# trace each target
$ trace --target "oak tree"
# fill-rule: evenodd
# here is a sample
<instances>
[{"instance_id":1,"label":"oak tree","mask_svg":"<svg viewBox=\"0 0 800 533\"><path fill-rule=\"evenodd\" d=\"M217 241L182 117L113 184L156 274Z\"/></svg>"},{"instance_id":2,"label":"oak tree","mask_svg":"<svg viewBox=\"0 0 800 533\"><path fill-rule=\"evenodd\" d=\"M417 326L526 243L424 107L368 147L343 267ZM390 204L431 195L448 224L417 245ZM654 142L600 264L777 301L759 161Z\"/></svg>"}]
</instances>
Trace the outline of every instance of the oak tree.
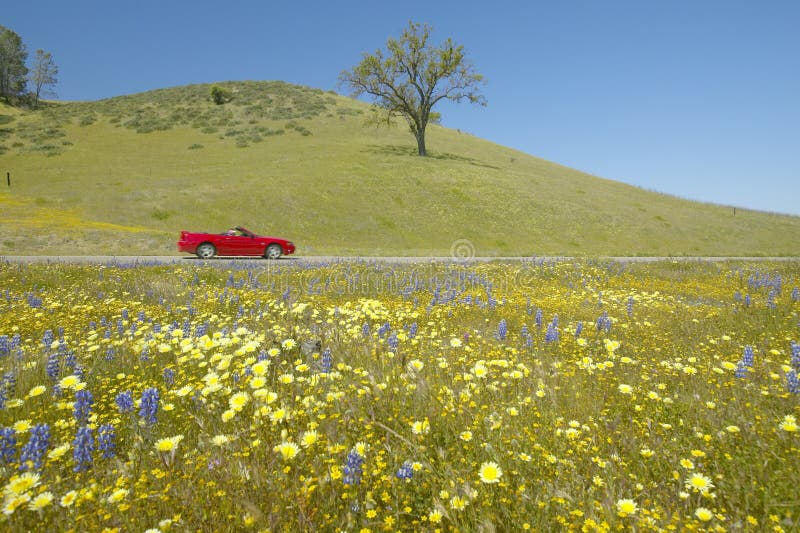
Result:
<instances>
[{"instance_id":1,"label":"oak tree","mask_svg":"<svg viewBox=\"0 0 800 533\"><path fill-rule=\"evenodd\" d=\"M13 31L0 25L0 97L8 101L23 95L26 87L26 77L28 70L25 64L27 57L27 50L19 35Z\"/></svg>"},{"instance_id":2,"label":"oak tree","mask_svg":"<svg viewBox=\"0 0 800 533\"><path fill-rule=\"evenodd\" d=\"M371 96L385 121L389 124L395 116L404 118L416 139L419 156L426 156L425 133L428 124L438 118L438 113L432 111L433 106L443 100L458 102L466 100L472 103L486 105L485 99L478 91L484 81L483 76L475 72L471 63L465 58L463 45L456 45L449 37L440 47L430 44L431 27L410 22L399 39L390 38L387 42L387 51L378 50L373 54L365 53L358 65L340 74L341 83L351 88L356 97L366 94Z\"/></svg>"},{"instance_id":3,"label":"oak tree","mask_svg":"<svg viewBox=\"0 0 800 533\"><path fill-rule=\"evenodd\" d=\"M35 107L38 106L41 95L45 92L49 94L53 94L51 89L57 82L58 68L53 59L52 54L41 49L37 49L33 64L29 74L30 81L33 86L33 102Z\"/></svg>"}]
</instances>

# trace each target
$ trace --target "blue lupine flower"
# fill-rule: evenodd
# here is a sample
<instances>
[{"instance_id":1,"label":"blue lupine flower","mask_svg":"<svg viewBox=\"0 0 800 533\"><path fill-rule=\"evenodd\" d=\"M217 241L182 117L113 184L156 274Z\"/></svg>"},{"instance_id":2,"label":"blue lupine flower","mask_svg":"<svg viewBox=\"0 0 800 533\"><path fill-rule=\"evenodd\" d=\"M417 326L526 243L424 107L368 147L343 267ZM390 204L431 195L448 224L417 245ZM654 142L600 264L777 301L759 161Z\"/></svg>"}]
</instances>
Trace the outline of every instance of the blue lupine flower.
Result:
<instances>
[{"instance_id":1,"label":"blue lupine flower","mask_svg":"<svg viewBox=\"0 0 800 533\"><path fill-rule=\"evenodd\" d=\"M8 394L13 394L15 390L16 384L16 375L12 372L8 372L2 376L2 380L0 380L0 388L5 388Z\"/></svg>"},{"instance_id":2,"label":"blue lupine flower","mask_svg":"<svg viewBox=\"0 0 800 533\"><path fill-rule=\"evenodd\" d=\"M747 377L748 373L748 368L744 363L743 361L739 361L736 368L734 373L736 378L741 378L743 379Z\"/></svg>"},{"instance_id":3,"label":"blue lupine flower","mask_svg":"<svg viewBox=\"0 0 800 533\"><path fill-rule=\"evenodd\" d=\"M75 397L75 401L73 406L74 410L74 416L79 425L87 425L93 403L93 395L89 390L85 389L76 392Z\"/></svg>"},{"instance_id":4,"label":"blue lupine flower","mask_svg":"<svg viewBox=\"0 0 800 533\"><path fill-rule=\"evenodd\" d=\"M127 390L116 395L115 402L120 413L126 413L134 411L134 403L131 391Z\"/></svg>"},{"instance_id":5,"label":"blue lupine flower","mask_svg":"<svg viewBox=\"0 0 800 533\"><path fill-rule=\"evenodd\" d=\"M787 382L787 391L794 394L800 394L800 380L797 373L793 368L786 374Z\"/></svg>"},{"instance_id":6,"label":"blue lupine flower","mask_svg":"<svg viewBox=\"0 0 800 533\"><path fill-rule=\"evenodd\" d=\"M627 301L626 308L627 314L629 317L632 316L633 312L634 300L632 296L630 296Z\"/></svg>"},{"instance_id":7,"label":"blue lupine flower","mask_svg":"<svg viewBox=\"0 0 800 533\"><path fill-rule=\"evenodd\" d=\"M28 305L32 308L37 309L42 307L43 300L32 293L26 293L26 298Z\"/></svg>"},{"instance_id":8,"label":"blue lupine flower","mask_svg":"<svg viewBox=\"0 0 800 533\"><path fill-rule=\"evenodd\" d=\"M606 333L609 333L611 329L612 323L605 310L598 318L596 322L596 328L598 331L602 331Z\"/></svg>"},{"instance_id":9,"label":"blue lupine flower","mask_svg":"<svg viewBox=\"0 0 800 533\"><path fill-rule=\"evenodd\" d=\"M163 376L165 383L167 387L171 387L174 383L175 377L175 371L170 368L165 368L163 371Z\"/></svg>"},{"instance_id":10,"label":"blue lupine flower","mask_svg":"<svg viewBox=\"0 0 800 533\"><path fill-rule=\"evenodd\" d=\"M159 398L160 398L158 390L155 388L148 388L143 391L140 405L139 416L143 418L147 424L155 424L158 407Z\"/></svg>"},{"instance_id":11,"label":"blue lupine flower","mask_svg":"<svg viewBox=\"0 0 800 533\"><path fill-rule=\"evenodd\" d=\"M575 333L575 338L577 338L581 335L583 328L583 322L581 321L579 321L576 326Z\"/></svg>"},{"instance_id":12,"label":"blue lupine flower","mask_svg":"<svg viewBox=\"0 0 800 533\"><path fill-rule=\"evenodd\" d=\"M752 368L754 363L754 355L753 346L748 345L744 348L744 352L742 362L746 366Z\"/></svg>"},{"instance_id":13,"label":"blue lupine flower","mask_svg":"<svg viewBox=\"0 0 800 533\"><path fill-rule=\"evenodd\" d=\"M49 349L54 340L54 336L52 330L48 329L44 333L42 337L42 343L46 349Z\"/></svg>"},{"instance_id":14,"label":"blue lupine flower","mask_svg":"<svg viewBox=\"0 0 800 533\"><path fill-rule=\"evenodd\" d=\"M146 345L142 347L142 350L140 354L140 361L144 362L149 361L149 347Z\"/></svg>"},{"instance_id":15,"label":"blue lupine flower","mask_svg":"<svg viewBox=\"0 0 800 533\"><path fill-rule=\"evenodd\" d=\"M773 289L769 291L768 297L767 304L766 303L767 308L776 308L775 297L776 297L776 293L774 289Z\"/></svg>"},{"instance_id":16,"label":"blue lupine flower","mask_svg":"<svg viewBox=\"0 0 800 533\"><path fill-rule=\"evenodd\" d=\"M363 473L363 464L366 459L354 449L351 449L347 456L346 463L343 469L343 483L346 485L356 485L360 484L361 477Z\"/></svg>"},{"instance_id":17,"label":"blue lupine flower","mask_svg":"<svg viewBox=\"0 0 800 533\"><path fill-rule=\"evenodd\" d=\"M737 291L734 292L734 301L738 303L742 301L742 297L741 292L737 290Z\"/></svg>"},{"instance_id":18,"label":"blue lupine flower","mask_svg":"<svg viewBox=\"0 0 800 533\"><path fill-rule=\"evenodd\" d=\"M364 323L362 327L362 336L365 337L369 337L370 333L370 327L368 323Z\"/></svg>"},{"instance_id":19,"label":"blue lupine flower","mask_svg":"<svg viewBox=\"0 0 800 533\"><path fill-rule=\"evenodd\" d=\"M749 294L746 294L744 302L746 307L750 307L751 303L751 298Z\"/></svg>"},{"instance_id":20,"label":"blue lupine flower","mask_svg":"<svg viewBox=\"0 0 800 533\"><path fill-rule=\"evenodd\" d=\"M791 298L793 302L797 302L800 301L800 288L796 287L795 287L792 292L791 294Z\"/></svg>"},{"instance_id":21,"label":"blue lupine flower","mask_svg":"<svg viewBox=\"0 0 800 533\"><path fill-rule=\"evenodd\" d=\"M392 332L389 336L387 340L387 344L391 351L396 351L399 346L399 340L396 333Z\"/></svg>"},{"instance_id":22,"label":"blue lupine flower","mask_svg":"<svg viewBox=\"0 0 800 533\"><path fill-rule=\"evenodd\" d=\"M382 337L386 335L391 329L391 325L387 322L386 322L379 328L377 333L379 337Z\"/></svg>"},{"instance_id":23,"label":"blue lupine flower","mask_svg":"<svg viewBox=\"0 0 800 533\"><path fill-rule=\"evenodd\" d=\"M65 356L64 360L64 364L66 368L68 368L72 373L77 363L76 355L72 352L68 352Z\"/></svg>"},{"instance_id":24,"label":"blue lupine flower","mask_svg":"<svg viewBox=\"0 0 800 533\"><path fill-rule=\"evenodd\" d=\"M42 466L42 459L49 446L50 438L50 428L48 424L40 424L33 427L30 431L31 435L29 440L21 450L20 461L20 470L39 470Z\"/></svg>"},{"instance_id":25,"label":"blue lupine flower","mask_svg":"<svg viewBox=\"0 0 800 533\"><path fill-rule=\"evenodd\" d=\"M414 472L413 467L413 463L410 461L405 461L401 466L396 473L396 477L400 479L406 480L410 480L413 476Z\"/></svg>"},{"instance_id":26,"label":"blue lupine flower","mask_svg":"<svg viewBox=\"0 0 800 533\"><path fill-rule=\"evenodd\" d=\"M16 383L16 379L13 373L7 373L0 380L0 409L4 409L7 400L9 395L13 394Z\"/></svg>"},{"instance_id":27,"label":"blue lupine flower","mask_svg":"<svg viewBox=\"0 0 800 533\"><path fill-rule=\"evenodd\" d=\"M550 324L549 324L545 333L545 342L548 343L557 341L559 339L559 335L557 315Z\"/></svg>"},{"instance_id":28,"label":"blue lupine flower","mask_svg":"<svg viewBox=\"0 0 800 533\"><path fill-rule=\"evenodd\" d=\"M541 328L542 327L543 313L541 309L537 309L535 316L535 324L537 328Z\"/></svg>"},{"instance_id":29,"label":"blue lupine flower","mask_svg":"<svg viewBox=\"0 0 800 533\"><path fill-rule=\"evenodd\" d=\"M496 336L497 339L503 341L506 339L507 333L507 324L505 319L501 319L498 325Z\"/></svg>"},{"instance_id":30,"label":"blue lupine flower","mask_svg":"<svg viewBox=\"0 0 800 533\"><path fill-rule=\"evenodd\" d=\"M791 350L792 354L790 363L793 368L800 371L800 343L795 343L793 340L791 343Z\"/></svg>"},{"instance_id":31,"label":"blue lupine flower","mask_svg":"<svg viewBox=\"0 0 800 533\"><path fill-rule=\"evenodd\" d=\"M76 436L72 443L73 449L73 457L76 463L73 469L76 472L87 470L91 465L93 460L92 455L95 447L92 430L89 426L82 426L78 428Z\"/></svg>"},{"instance_id":32,"label":"blue lupine flower","mask_svg":"<svg viewBox=\"0 0 800 533\"><path fill-rule=\"evenodd\" d=\"M414 339L415 338L418 331L418 326L416 322L413 322L410 327L408 335L410 339Z\"/></svg>"},{"instance_id":33,"label":"blue lupine flower","mask_svg":"<svg viewBox=\"0 0 800 533\"><path fill-rule=\"evenodd\" d=\"M16 446L17 442L16 435L16 431L12 428L0 428L0 460L4 463L9 463L13 462L16 451Z\"/></svg>"},{"instance_id":34,"label":"blue lupine flower","mask_svg":"<svg viewBox=\"0 0 800 533\"><path fill-rule=\"evenodd\" d=\"M104 424L99 427L97 441L98 439L98 450L102 452L102 458L113 458L115 455L116 442L115 441L115 430L113 424Z\"/></svg>"},{"instance_id":35,"label":"blue lupine flower","mask_svg":"<svg viewBox=\"0 0 800 533\"><path fill-rule=\"evenodd\" d=\"M49 378L53 381L58 380L60 373L60 359L58 353L53 353L48 356L46 367L46 373Z\"/></svg>"},{"instance_id":36,"label":"blue lupine flower","mask_svg":"<svg viewBox=\"0 0 800 533\"><path fill-rule=\"evenodd\" d=\"M0 335L0 357L7 356L10 352L10 346L9 337L6 335Z\"/></svg>"},{"instance_id":37,"label":"blue lupine flower","mask_svg":"<svg viewBox=\"0 0 800 533\"><path fill-rule=\"evenodd\" d=\"M330 348L326 348L323 352L321 358L321 373L329 373L332 368L332 357Z\"/></svg>"}]
</instances>

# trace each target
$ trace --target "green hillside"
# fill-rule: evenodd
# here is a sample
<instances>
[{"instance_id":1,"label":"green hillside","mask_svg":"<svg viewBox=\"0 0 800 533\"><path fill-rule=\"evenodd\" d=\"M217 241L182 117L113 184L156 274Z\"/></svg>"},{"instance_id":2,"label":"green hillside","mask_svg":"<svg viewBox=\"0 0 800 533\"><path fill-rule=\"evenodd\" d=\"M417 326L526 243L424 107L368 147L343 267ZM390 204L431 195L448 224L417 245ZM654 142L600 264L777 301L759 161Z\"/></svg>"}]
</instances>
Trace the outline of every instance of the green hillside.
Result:
<instances>
[{"instance_id":1,"label":"green hillside","mask_svg":"<svg viewBox=\"0 0 800 533\"><path fill-rule=\"evenodd\" d=\"M480 255L800 255L800 218L690 202L592 176L443 127L431 126L428 133L429 158L416 157L414 140L404 126L378 128L368 125L369 106L332 93L275 82L232 82L220 84L233 92L233 100L219 107L209 100L210 85L193 85L92 102L56 103L35 113L0 106L0 254L173 253L179 230L220 231L231 225L243 225L259 233L286 237L296 242L300 254L448 255L455 239L468 239ZM11 187L5 186L6 172L11 172Z\"/></svg>"}]
</instances>

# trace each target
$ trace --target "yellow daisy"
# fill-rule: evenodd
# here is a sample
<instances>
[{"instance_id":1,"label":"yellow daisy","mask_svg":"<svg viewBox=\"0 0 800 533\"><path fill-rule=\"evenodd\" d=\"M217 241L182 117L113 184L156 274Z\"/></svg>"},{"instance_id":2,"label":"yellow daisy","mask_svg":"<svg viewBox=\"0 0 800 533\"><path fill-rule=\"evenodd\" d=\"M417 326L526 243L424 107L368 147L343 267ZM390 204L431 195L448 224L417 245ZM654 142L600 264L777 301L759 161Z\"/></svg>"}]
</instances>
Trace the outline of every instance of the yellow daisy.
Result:
<instances>
[{"instance_id":1,"label":"yellow daisy","mask_svg":"<svg viewBox=\"0 0 800 533\"><path fill-rule=\"evenodd\" d=\"M709 509L702 507L698 507L693 515L701 521L705 522L709 521L713 518L713 514Z\"/></svg>"},{"instance_id":2,"label":"yellow daisy","mask_svg":"<svg viewBox=\"0 0 800 533\"><path fill-rule=\"evenodd\" d=\"M616 503L617 512L620 517L626 517L634 514L638 511L638 507L635 501L631 499L619 499Z\"/></svg>"},{"instance_id":3,"label":"yellow daisy","mask_svg":"<svg viewBox=\"0 0 800 533\"><path fill-rule=\"evenodd\" d=\"M494 462L483 462L479 470L479 475L481 482L488 484L498 483L503 474L502 469Z\"/></svg>"},{"instance_id":4,"label":"yellow daisy","mask_svg":"<svg viewBox=\"0 0 800 533\"><path fill-rule=\"evenodd\" d=\"M178 445L183 438L183 435L179 435L172 437L159 439L155 444L156 450L160 452L172 452L177 449Z\"/></svg>"},{"instance_id":5,"label":"yellow daisy","mask_svg":"<svg viewBox=\"0 0 800 533\"><path fill-rule=\"evenodd\" d=\"M28 393L27 397L30 398L38 396L42 394L46 391L46 387L42 385L38 385L30 389Z\"/></svg>"},{"instance_id":6,"label":"yellow daisy","mask_svg":"<svg viewBox=\"0 0 800 533\"><path fill-rule=\"evenodd\" d=\"M244 392L239 392L232 395L229 399L229 405L231 409L238 412L242 410L249 400L249 395Z\"/></svg>"},{"instance_id":7,"label":"yellow daisy","mask_svg":"<svg viewBox=\"0 0 800 533\"><path fill-rule=\"evenodd\" d=\"M17 476L13 476L4 488L3 493L9 495L21 495L25 493L29 490L39 485L40 476L36 473L31 472L27 472Z\"/></svg>"},{"instance_id":8,"label":"yellow daisy","mask_svg":"<svg viewBox=\"0 0 800 533\"><path fill-rule=\"evenodd\" d=\"M29 503L28 507L30 510L37 511L42 509L50 505L54 497L52 493L48 491L36 495Z\"/></svg>"},{"instance_id":9,"label":"yellow daisy","mask_svg":"<svg viewBox=\"0 0 800 533\"><path fill-rule=\"evenodd\" d=\"M299 453L300 449L296 443L290 442L285 441L278 445L274 447L274 451L278 453L282 456L283 460L288 462L295 458Z\"/></svg>"},{"instance_id":10,"label":"yellow daisy","mask_svg":"<svg viewBox=\"0 0 800 533\"><path fill-rule=\"evenodd\" d=\"M75 502L77 498L78 494L75 490L71 490L61 497L60 501L60 505L65 508L72 506Z\"/></svg>"},{"instance_id":11,"label":"yellow daisy","mask_svg":"<svg viewBox=\"0 0 800 533\"><path fill-rule=\"evenodd\" d=\"M702 474L698 473L694 473L687 479L685 483L685 487L690 490L694 490L703 493L705 493L714 488L713 483L710 478Z\"/></svg>"},{"instance_id":12,"label":"yellow daisy","mask_svg":"<svg viewBox=\"0 0 800 533\"><path fill-rule=\"evenodd\" d=\"M108 503L117 503L121 501L128 495L129 491L123 488L117 489L108 496Z\"/></svg>"}]
</instances>

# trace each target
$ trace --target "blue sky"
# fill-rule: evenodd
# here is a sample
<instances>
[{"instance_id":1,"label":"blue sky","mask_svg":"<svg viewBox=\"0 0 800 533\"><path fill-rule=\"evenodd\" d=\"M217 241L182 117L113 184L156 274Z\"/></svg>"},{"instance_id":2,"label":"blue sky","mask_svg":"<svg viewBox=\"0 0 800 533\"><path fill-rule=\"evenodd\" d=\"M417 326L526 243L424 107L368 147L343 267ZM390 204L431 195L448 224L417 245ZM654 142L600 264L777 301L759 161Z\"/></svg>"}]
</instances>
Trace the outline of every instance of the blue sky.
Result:
<instances>
[{"instance_id":1,"label":"blue sky","mask_svg":"<svg viewBox=\"0 0 800 533\"><path fill-rule=\"evenodd\" d=\"M7 3L0 12L0 23L20 34L32 54L39 47L51 52L60 69L57 97L67 100L90 100L185 84L229 80L279 80L336 91L338 74L357 63L362 53L382 48L388 36L398 36L409 20L431 24L435 43L450 37L463 44L477 71L485 75L487 108L467 104L442 106L443 124L592 174L691 199L800 215L800 1L692 0L651 1L579 0L469 2L465 1L315 1L311 2L227 1L41 1Z\"/></svg>"}]
</instances>

